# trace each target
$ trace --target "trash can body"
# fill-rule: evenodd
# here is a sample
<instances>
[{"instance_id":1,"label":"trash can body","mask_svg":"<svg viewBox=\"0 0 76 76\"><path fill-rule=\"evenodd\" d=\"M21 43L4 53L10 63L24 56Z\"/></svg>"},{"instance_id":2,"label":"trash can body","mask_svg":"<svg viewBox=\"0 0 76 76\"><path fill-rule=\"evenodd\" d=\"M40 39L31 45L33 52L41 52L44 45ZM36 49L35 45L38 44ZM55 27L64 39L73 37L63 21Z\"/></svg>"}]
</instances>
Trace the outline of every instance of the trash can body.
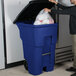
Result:
<instances>
[{"instance_id":1,"label":"trash can body","mask_svg":"<svg viewBox=\"0 0 76 76\"><path fill-rule=\"evenodd\" d=\"M23 43L24 57L28 64L28 69L29 73L33 74L34 75L38 75L42 73L44 67L46 67L46 71L49 72L47 71L52 71L54 68L55 54L55 49L57 38L57 24L53 24L39 25L33 25L33 23L31 22L16 22L17 25L19 29L20 33L20 38L21 38Z\"/></svg>"},{"instance_id":2,"label":"trash can body","mask_svg":"<svg viewBox=\"0 0 76 76\"><path fill-rule=\"evenodd\" d=\"M45 8L49 8L51 9L55 4L52 3L47 0L31 0L18 15L14 21L14 22L12 23L17 24L18 27L20 32L20 38L22 39L23 45L24 57L28 64L28 69L29 73L33 74L34 75L38 75L42 73L44 67L45 68L46 68L47 73L48 71L52 71L54 68L55 51L55 47L57 38L57 24L53 24L39 25L33 25L33 21L35 21L35 19L38 14L41 10Z\"/></svg>"}]
</instances>

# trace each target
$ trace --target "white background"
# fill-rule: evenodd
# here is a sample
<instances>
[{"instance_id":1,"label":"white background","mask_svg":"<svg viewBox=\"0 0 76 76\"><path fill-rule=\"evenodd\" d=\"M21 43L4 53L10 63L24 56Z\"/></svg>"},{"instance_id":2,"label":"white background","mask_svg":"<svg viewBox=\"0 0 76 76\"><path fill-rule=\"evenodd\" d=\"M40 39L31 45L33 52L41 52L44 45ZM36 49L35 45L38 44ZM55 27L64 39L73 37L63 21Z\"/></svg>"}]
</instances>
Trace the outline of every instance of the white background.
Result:
<instances>
[{"instance_id":1,"label":"white background","mask_svg":"<svg viewBox=\"0 0 76 76\"><path fill-rule=\"evenodd\" d=\"M6 35L6 44L7 50L6 48L7 52L7 62L8 64L11 63L23 60L24 59L23 56L23 51L22 42L20 38L19 31L16 25L14 24L13 23L13 22L22 9L26 6L29 1L27 0L4 0L5 14L5 21Z\"/></svg>"},{"instance_id":2,"label":"white background","mask_svg":"<svg viewBox=\"0 0 76 76\"><path fill-rule=\"evenodd\" d=\"M4 49L3 36L3 30L2 17L2 11L1 7L2 9L1 4L1 0L0 1L0 69L1 69L5 68L4 57Z\"/></svg>"}]
</instances>

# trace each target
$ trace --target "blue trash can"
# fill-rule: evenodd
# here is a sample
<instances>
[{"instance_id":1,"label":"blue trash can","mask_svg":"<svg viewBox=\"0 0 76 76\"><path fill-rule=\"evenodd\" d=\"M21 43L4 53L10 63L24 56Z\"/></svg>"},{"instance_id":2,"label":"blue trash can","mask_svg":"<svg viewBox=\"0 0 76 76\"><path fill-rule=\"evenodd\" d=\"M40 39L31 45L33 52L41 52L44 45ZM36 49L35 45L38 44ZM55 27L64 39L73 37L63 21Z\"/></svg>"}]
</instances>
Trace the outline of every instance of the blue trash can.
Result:
<instances>
[{"instance_id":1,"label":"blue trash can","mask_svg":"<svg viewBox=\"0 0 76 76\"><path fill-rule=\"evenodd\" d=\"M54 69L55 53L55 49L57 38L57 25L56 23L54 24L38 25L33 25L33 21L27 20L29 19L25 20L24 17L26 15L22 16L25 10L29 8L30 4L29 5L29 6L23 10L23 12L21 12L21 13L14 22L15 23L16 23L19 29L20 33L20 38L21 38L23 43L24 57L28 64L28 70L30 74L34 75L38 75L42 73L44 67L45 67L47 72L50 71L52 71ZM43 6L39 7L40 9L44 9L43 8L48 6L49 8L50 3L47 2L48 5L44 5L47 3L43 2L43 4L42 2ZM41 2L38 4L37 2L32 2L35 8L35 5L37 8L40 3L41 6ZM35 18L38 13L39 12L37 12L35 13L37 14L31 13L30 17L30 19L33 14L35 15ZM37 11L37 9L35 10Z\"/></svg>"}]
</instances>

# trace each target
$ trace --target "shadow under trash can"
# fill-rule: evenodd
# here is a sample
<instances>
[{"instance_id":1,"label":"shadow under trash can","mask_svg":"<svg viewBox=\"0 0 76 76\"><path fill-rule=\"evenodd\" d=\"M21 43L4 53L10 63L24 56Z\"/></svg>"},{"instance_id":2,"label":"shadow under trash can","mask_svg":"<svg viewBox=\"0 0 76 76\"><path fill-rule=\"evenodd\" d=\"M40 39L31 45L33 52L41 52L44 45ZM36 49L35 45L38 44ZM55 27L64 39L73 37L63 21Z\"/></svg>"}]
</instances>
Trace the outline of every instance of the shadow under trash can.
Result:
<instances>
[{"instance_id":1,"label":"shadow under trash can","mask_svg":"<svg viewBox=\"0 0 76 76\"><path fill-rule=\"evenodd\" d=\"M37 25L33 25L33 21L34 21L37 15L40 11L41 10L46 7L47 8L51 8L54 4L51 3L47 1L48 2L44 1L45 2L41 1L38 2L38 0L36 1L31 1L22 11L18 16L14 22L15 23L16 23L19 29L20 33L20 38L21 38L23 43L24 57L27 62L28 66L28 70L30 74L34 75L38 75L42 73L44 67L46 72L51 71L54 69L55 54L55 50L57 38L57 25L56 23L54 24Z\"/></svg>"}]
</instances>

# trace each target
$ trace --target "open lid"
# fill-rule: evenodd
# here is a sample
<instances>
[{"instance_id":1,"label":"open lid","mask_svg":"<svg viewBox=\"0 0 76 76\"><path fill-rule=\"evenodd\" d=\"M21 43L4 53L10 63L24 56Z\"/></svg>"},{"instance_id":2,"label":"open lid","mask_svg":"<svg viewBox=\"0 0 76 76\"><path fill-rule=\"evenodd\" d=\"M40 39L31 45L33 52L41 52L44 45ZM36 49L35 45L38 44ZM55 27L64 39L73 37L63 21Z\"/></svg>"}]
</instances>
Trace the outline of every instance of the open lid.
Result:
<instances>
[{"instance_id":1,"label":"open lid","mask_svg":"<svg viewBox=\"0 0 76 76\"><path fill-rule=\"evenodd\" d=\"M52 8L54 4L52 3L47 0L33 0L31 1L30 1L28 5L22 10L14 21L13 23L26 21L27 20L34 18L36 18L36 17L41 10L45 8Z\"/></svg>"}]
</instances>

